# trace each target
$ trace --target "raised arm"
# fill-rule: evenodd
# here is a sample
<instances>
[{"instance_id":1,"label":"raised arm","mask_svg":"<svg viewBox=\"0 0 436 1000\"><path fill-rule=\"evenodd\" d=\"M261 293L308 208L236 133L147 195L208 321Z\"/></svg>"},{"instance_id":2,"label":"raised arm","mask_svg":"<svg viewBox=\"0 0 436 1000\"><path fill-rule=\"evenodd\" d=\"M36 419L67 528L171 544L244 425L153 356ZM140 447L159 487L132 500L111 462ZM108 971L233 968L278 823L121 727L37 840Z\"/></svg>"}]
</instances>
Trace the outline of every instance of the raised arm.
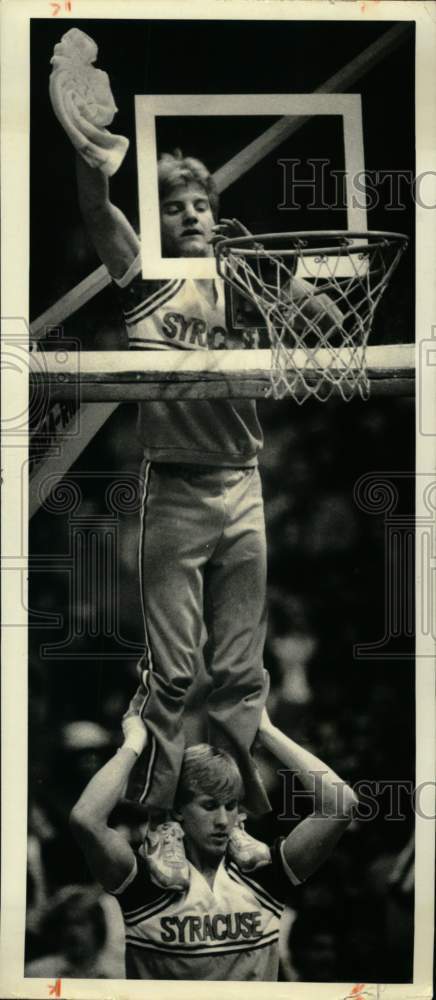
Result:
<instances>
[{"instance_id":1,"label":"raised arm","mask_svg":"<svg viewBox=\"0 0 436 1000\"><path fill-rule=\"evenodd\" d=\"M98 167L91 168L80 155L76 153L76 168L79 203L83 220L90 238L100 259L106 266L111 276L118 279L123 276L139 253L139 240L133 228L121 210L114 206L110 200L108 179Z\"/></svg>"},{"instance_id":2,"label":"raised arm","mask_svg":"<svg viewBox=\"0 0 436 1000\"><path fill-rule=\"evenodd\" d=\"M300 822L285 839L283 847L285 859L299 880L303 881L317 869L329 855L351 821L357 800L352 789L316 756L293 741L274 726L264 709L258 732L258 742L278 759L284 767L296 773L304 789L312 793L314 808L312 814Z\"/></svg>"},{"instance_id":3,"label":"raised arm","mask_svg":"<svg viewBox=\"0 0 436 1000\"><path fill-rule=\"evenodd\" d=\"M73 833L84 853L93 876L108 892L118 890L132 870L135 863L135 856L127 840L107 824L113 810L124 794L130 773L138 757L146 743L146 728L136 713L135 716L126 716L123 722L124 744L118 751L93 777L85 789L72 811L70 821Z\"/></svg>"},{"instance_id":4,"label":"raised arm","mask_svg":"<svg viewBox=\"0 0 436 1000\"><path fill-rule=\"evenodd\" d=\"M77 178L80 208L90 237L101 260L114 278L122 278L139 252L139 241L132 227L121 211L110 202L108 178L119 169L129 145L128 139L108 130L106 126L112 126L117 110L107 73L94 67L99 52L95 40L78 28L70 28L54 46L49 83L49 93L53 111L77 153Z\"/></svg>"}]
</instances>

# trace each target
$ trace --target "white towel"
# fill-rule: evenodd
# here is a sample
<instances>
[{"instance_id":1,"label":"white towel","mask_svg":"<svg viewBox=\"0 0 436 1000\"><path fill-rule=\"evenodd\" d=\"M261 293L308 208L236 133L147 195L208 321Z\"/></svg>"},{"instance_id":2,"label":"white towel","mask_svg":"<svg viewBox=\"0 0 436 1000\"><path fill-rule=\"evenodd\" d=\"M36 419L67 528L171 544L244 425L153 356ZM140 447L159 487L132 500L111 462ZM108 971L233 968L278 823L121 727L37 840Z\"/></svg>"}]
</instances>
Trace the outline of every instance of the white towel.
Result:
<instances>
[{"instance_id":1,"label":"white towel","mask_svg":"<svg viewBox=\"0 0 436 1000\"><path fill-rule=\"evenodd\" d=\"M53 66L49 83L49 91L54 112L76 149L91 167L97 167L108 176L112 176L120 167L129 146L129 141L125 137L112 134L103 126L110 125L117 111L111 90L108 75L91 64L97 59L98 49L96 44L88 35L76 28L71 28L55 47L51 62Z\"/></svg>"}]
</instances>

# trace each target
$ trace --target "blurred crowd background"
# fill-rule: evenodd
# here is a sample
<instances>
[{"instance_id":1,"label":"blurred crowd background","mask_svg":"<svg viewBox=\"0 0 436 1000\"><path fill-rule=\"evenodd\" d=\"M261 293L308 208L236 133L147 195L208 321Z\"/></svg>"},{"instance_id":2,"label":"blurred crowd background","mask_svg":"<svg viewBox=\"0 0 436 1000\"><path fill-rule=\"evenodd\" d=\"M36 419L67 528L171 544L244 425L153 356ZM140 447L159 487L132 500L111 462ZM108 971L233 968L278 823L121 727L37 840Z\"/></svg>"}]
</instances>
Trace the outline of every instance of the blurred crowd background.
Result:
<instances>
[{"instance_id":1,"label":"blurred crowd background","mask_svg":"<svg viewBox=\"0 0 436 1000\"><path fill-rule=\"evenodd\" d=\"M354 498L355 483L367 472L379 473L381 482L390 481L398 492L394 513L410 521L413 509L414 417L412 400L375 397L368 403L261 403L260 410L266 438L261 461L269 552L269 631L264 660L271 674L270 715L283 730L321 757L349 782L414 782L414 673L412 639L406 635L386 636L386 512L372 513ZM135 667L143 639L137 563L140 452L135 433L136 407L128 404L119 407L82 456L65 481L76 489L58 496L35 516L31 525L31 554L38 561L30 575L29 780L26 972L27 976L123 977L123 930L116 900L98 891L68 829L68 813L88 780L121 742L120 719L136 686ZM413 935L413 816L410 790L397 793L401 818L389 820L390 790L374 793L376 804L363 809L329 860L299 893L298 908L287 911L283 922L281 977L286 980L334 981L407 981L412 975ZM274 814L248 828L259 837L272 838L290 829L286 786L279 780L271 758L260 762L274 805ZM134 844L140 842L145 817L136 805L124 801L111 819ZM187 720L188 738L195 741L202 701L201 686L193 692ZM379 642L378 658L356 657L354 646ZM82 555L91 546L95 552L87 569ZM118 507L109 488L122 486ZM109 544L115 553L113 562L102 557ZM296 811L304 815L305 803L300 801ZM413 567L406 570L412 588Z\"/></svg>"}]
</instances>

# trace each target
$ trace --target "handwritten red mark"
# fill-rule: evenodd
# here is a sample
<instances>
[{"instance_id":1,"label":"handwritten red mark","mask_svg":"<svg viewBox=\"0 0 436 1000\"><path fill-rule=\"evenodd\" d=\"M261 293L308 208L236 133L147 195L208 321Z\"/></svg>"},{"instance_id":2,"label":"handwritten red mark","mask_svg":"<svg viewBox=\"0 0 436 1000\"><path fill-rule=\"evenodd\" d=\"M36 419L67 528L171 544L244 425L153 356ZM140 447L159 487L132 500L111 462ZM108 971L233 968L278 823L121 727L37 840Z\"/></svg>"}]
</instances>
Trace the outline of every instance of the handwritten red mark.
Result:
<instances>
[{"instance_id":1,"label":"handwritten red mark","mask_svg":"<svg viewBox=\"0 0 436 1000\"><path fill-rule=\"evenodd\" d=\"M56 16L60 13L61 9L68 13L71 13L72 7L71 0L66 0L63 3L59 2L51 2L50 5L53 9L52 10L52 16Z\"/></svg>"},{"instance_id":2,"label":"handwritten red mark","mask_svg":"<svg viewBox=\"0 0 436 1000\"><path fill-rule=\"evenodd\" d=\"M48 989L49 993L49 996L60 997L61 997L61 978L57 979L54 985L49 985Z\"/></svg>"},{"instance_id":3,"label":"handwritten red mark","mask_svg":"<svg viewBox=\"0 0 436 1000\"><path fill-rule=\"evenodd\" d=\"M358 983L352 988L350 993L343 999L346 1000L364 1000L370 995L366 992L363 992L366 984L364 983Z\"/></svg>"}]
</instances>

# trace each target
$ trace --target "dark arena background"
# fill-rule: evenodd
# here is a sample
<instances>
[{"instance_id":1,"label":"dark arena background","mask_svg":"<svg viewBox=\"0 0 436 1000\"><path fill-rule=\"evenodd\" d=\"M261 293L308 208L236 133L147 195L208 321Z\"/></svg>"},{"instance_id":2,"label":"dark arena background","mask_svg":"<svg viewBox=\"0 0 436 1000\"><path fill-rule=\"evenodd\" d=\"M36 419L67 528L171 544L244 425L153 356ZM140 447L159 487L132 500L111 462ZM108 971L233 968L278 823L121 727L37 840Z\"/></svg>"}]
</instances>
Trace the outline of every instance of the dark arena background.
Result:
<instances>
[{"instance_id":1,"label":"dark arena background","mask_svg":"<svg viewBox=\"0 0 436 1000\"><path fill-rule=\"evenodd\" d=\"M264 661L271 675L270 715L284 731L319 755L362 793L362 811L328 862L302 889L299 908L287 914L283 932L281 978L301 981L407 982L413 978L413 815L410 790L414 779L414 633L413 629L414 399L393 394L345 404L334 398L325 404L265 401L258 406L265 436L261 465L266 510L269 559L269 631ZM143 634L137 566L140 447L135 435L136 405L123 403L114 410L30 523L29 633L29 827L26 975L61 975L45 956L72 954L70 976L123 978L122 931L114 900L96 895L85 862L68 833L68 813L90 776L120 743L120 719L134 690ZM256 21L49 20L31 23L30 311L33 321L99 265L82 225L77 201L73 152L51 109L48 94L49 59L63 31L77 25L99 44L98 66L108 72L118 109L112 129L132 142L125 162L111 182L111 198L137 226L138 204L133 94L309 94L389 31L391 23ZM346 228L345 208L310 208L311 189L298 188L299 210L285 208L283 158L299 158L298 178L311 178L310 159L327 159L332 169L344 170L344 154L339 123L315 116L223 193L220 215L242 219L254 232ZM414 25L405 23L400 41L373 64L367 64L348 91L362 94L365 170L414 175ZM414 204L410 182L400 182L400 203L393 207L388 184L379 180L368 206L368 229L403 232L409 237L409 248L379 308L372 344L405 343L414 341ZM179 146L217 170L274 120L255 118L184 119L157 123L161 151ZM88 350L115 350L127 345L116 292L110 285L62 323L64 340ZM292 807L288 784L280 782L267 758L261 762L278 817L249 827L258 836L272 837L290 828ZM137 807L125 802L112 819L135 842L145 819ZM192 695L187 726L189 737L196 736L204 691L200 684ZM67 428L70 414L67 403L52 416L54 436L60 424ZM93 959L86 954L89 938L89 892L93 901ZM332 201L333 186L327 170L327 201ZM297 800L293 811L304 813L307 803Z\"/></svg>"}]
</instances>

